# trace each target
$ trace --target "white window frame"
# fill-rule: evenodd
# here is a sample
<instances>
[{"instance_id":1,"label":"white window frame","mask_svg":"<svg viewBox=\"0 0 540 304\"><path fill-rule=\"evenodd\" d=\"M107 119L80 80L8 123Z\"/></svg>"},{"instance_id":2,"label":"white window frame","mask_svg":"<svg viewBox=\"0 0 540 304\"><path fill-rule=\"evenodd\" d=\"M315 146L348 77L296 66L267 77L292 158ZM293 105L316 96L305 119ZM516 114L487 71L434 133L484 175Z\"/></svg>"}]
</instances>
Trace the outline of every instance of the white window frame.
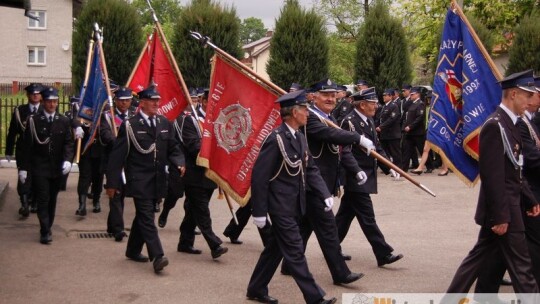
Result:
<instances>
[{"instance_id":1,"label":"white window frame","mask_svg":"<svg viewBox=\"0 0 540 304\"><path fill-rule=\"evenodd\" d=\"M33 45L29 45L27 48L27 65L32 66L45 66L47 61L47 50L45 46ZM30 62L30 51L32 51L32 50L36 53L34 62ZM43 62L39 62L39 52L43 50Z\"/></svg>"},{"instance_id":2,"label":"white window frame","mask_svg":"<svg viewBox=\"0 0 540 304\"><path fill-rule=\"evenodd\" d=\"M47 28L47 14L45 10L33 10L28 13L32 15L40 18L40 20L39 21L29 18L27 18L28 22L28 29L35 30L46 30ZM43 22L43 26L39 25Z\"/></svg>"}]
</instances>

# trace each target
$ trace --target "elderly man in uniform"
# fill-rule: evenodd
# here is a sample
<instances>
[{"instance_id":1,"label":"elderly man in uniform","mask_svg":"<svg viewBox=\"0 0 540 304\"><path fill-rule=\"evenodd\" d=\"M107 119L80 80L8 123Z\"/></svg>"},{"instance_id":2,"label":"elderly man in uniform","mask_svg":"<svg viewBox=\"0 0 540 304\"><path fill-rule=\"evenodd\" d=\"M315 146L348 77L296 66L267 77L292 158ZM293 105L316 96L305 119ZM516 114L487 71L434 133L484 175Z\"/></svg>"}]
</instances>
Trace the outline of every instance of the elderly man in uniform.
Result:
<instances>
[{"instance_id":1,"label":"elderly man in uniform","mask_svg":"<svg viewBox=\"0 0 540 304\"><path fill-rule=\"evenodd\" d=\"M486 260L496 254L500 254L510 274L514 291L519 294L540 292L532 271L531 260L525 234L524 215L522 210L526 210L526 216L538 216L540 212L538 201L522 176L523 160L523 140L520 135L520 129L516 124L536 92L532 70L511 74L501 81L502 93L502 100L498 108L488 118L482 127L479 138L479 171L482 182L474 221L481 226L477 242L459 267L447 291L449 293L467 293L473 283L486 265ZM521 303L538 303L538 299L532 301L528 300ZM446 299L452 301L455 295L448 295ZM496 284L500 283L500 275Z\"/></svg>"},{"instance_id":2,"label":"elderly man in uniform","mask_svg":"<svg viewBox=\"0 0 540 304\"><path fill-rule=\"evenodd\" d=\"M272 233L256 265L247 288L247 295L248 299L264 303L278 303L278 300L268 295L268 285L282 258L288 265L292 276L301 290L306 303L335 303L337 298L324 299L325 293L317 284L309 271L304 253L304 248L300 234L299 221L306 211L306 186L310 187L318 199L322 200L327 208L332 208L333 200L307 147L305 136L299 132L299 128L305 125L309 114L303 89L282 96L276 101L280 104L283 123L268 136L262 146L252 172L252 198L254 223L259 229L268 225L267 214L270 218L272 223Z\"/></svg>"},{"instance_id":3,"label":"elderly man in uniform","mask_svg":"<svg viewBox=\"0 0 540 304\"><path fill-rule=\"evenodd\" d=\"M370 194L377 193L377 170L378 164L376 160L368 155L374 148L379 154L386 156L379 143L374 125L373 118L378 105L378 99L374 88L368 88L353 95L354 111L342 121L342 129L356 132L366 137L373 142L372 147L363 152L359 146L352 146L352 153L358 164L367 175L367 182L359 185L357 181L357 176L352 172L347 172L345 187L345 192L336 216L336 222L338 229L338 233L341 243L347 235L352 220L356 217L364 234L372 247L379 267L396 262L402 258L403 254L393 255L394 250L386 241L376 222L372 200ZM385 174L390 174L395 179L399 179L399 174L392 169L379 165Z\"/></svg>"},{"instance_id":4,"label":"elderly man in uniform","mask_svg":"<svg viewBox=\"0 0 540 304\"><path fill-rule=\"evenodd\" d=\"M167 170L179 170L182 176L185 171L185 162L184 157L175 138L172 124L163 116L157 114L160 97L153 85L139 93L140 103L140 110L138 114L124 121L120 128L119 133L109 157L107 172L107 195L112 199L122 187L122 170L125 169L125 195L134 199L136 214L133 221L126 251L126 257L137 262L146 262L153 259L154 272L159 273L169 263L164 254L154 220L154 202L165 196L167 187L167 178L166 167L169 163L174 164ZM144 256L141 252L144 244L146 245L149 257Z\"/></svg>"},{"instance_id":5,"label":"elderly man in uniform","mask_svg":"<svg viewBox=\"0 0 540 304\"><path fill-rule=\"evenodd\" d=\"M399 114L399 105L395 103L398 101L393 99L394 89L386 89L383 94L384 105L383 105L379 122L376 131L378 132L381 145L386 154L391 157L393 163L397 166L401 166L401 151L400 147L401 135L401 118Z\"/></svg>"},{"instance_id":6,"label":"elderly man in uniform","mask_svg":"<svg viewBox=\"0 0 540 304\"><path fill-rule=\"evenodd\" d=\"M114 108L104 112L101 118L99 132L100 142L105 146L103 156L103 166L106 174L106 169L110 153L113 147L116 136L113 130L113 118L114 120L114 125L118 130L123 122L135 115L135 109L131 107L133 97L131 88L119 87L114 96ZM124 181L119 181L117 184L121 186L111 199L109 199L109 212L107 220L107 232L113 234L116 242L121 242L126 235L124 231L124 223L123 216L125 193Z\"/></svg>"},{"instance_id":7,"label":"elderly man in uniform","mask_svg":"<svg viewBox=\"0 0 540 304\"><path fill-rule=\"evenodd\" d=\"M37 204L37 213L40 224L40 243L47 244L52 241L52 235L51 228L54 222L55 216L57 197L62 179L62 175L68 174L71 168L71 164L74 154L74 144L71 123L67 117L56 112L58 104L58 91L53 87L44 89L41 93L43 100L43 110L28 118L24 136L24 148L19 175L20 182L24 183L29 173L31 177L34 199Z\"/></svg>"},{"instance_id":8,"label":"elderly man in uniform","mask_svg":"<svg viewBox=\"0 0 540 304\"><path fill-rule=\"evenodd\" d=\"M324 79L313 85L312 89L316 92L313 104L308 108L310 112L306 125L302 130L306 136L309 149L325 183L327 188L332 194L337 195L340 187L340 168L345 168L357 177L357 183L361 184L365 183L367 179L366 175L358 165L349 148L340 152L340 145L363 144L366 148L372 145L371 141L355 132L345 131L335 127L337 123L330 114L335 107L337 86L329 79ZM345 262L344 258L351 259L342 255L334 214L317 195L317 191L307 186L306 199L306 214L301 223L301 233L305 249L311 233L314 231L332 276L334 284L347 284L355 281L362 277L362 273L352 273ZM288 266L285 262L282 268L282 273L289 273Z\"/></svg>"},{"instance_id":9,"label":"elderly man in uniform","mask_svg":"<svg viewBox=\"0 0 540 304\"><path fill-rule=\"evenodd\" d=\"M10 162L14 154L15 147L16 147L15 156L16 154L17 167L20 171L20 155L22 155L24 147L23 144L23 137L26 127L26 121L29 116L37 113L40 108L41 97L40 92L43 88L41 84L37 83L32 83L25 88L28 100L27 104L16 106L13 112L6 138L6 144L5 153L6 159ZM23 217L28 217L30 212L37 212L37 206L33 200L32 207L29 207L29 203L31 198L31 177L28 177L24 183L18 180L17 185L17 191L20 197L21 207L18 212Z\"/></svg>"}]
</instances>

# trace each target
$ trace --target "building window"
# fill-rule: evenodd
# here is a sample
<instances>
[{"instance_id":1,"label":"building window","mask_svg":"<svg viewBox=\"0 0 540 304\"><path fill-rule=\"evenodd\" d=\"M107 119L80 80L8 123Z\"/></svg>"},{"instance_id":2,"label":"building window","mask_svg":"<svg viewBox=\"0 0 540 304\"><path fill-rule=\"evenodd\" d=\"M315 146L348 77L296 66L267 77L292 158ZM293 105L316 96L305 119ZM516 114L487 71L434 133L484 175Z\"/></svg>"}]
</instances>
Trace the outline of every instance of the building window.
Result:
<instances>
[{"instance_id":1,"label":"building window","mask_svg":"<svg viewBox=\"0 0 540 304\"><path fill-rule=\"evenodd\" d=\"M45 65L46 63L46 48L42 46L29 46L28 49L28 65Z\"/></svg>"},{"instance_id":2,"label":"building window","mask_svg":"<svg viewBox=\"0 0 540 304\"><path fill-rule=\"evenodd\" d=\"M28 28L31 29L46 29L46 12L44 11L30 11L30 14L34 16L39 18L39 20L40 21L29 18L27 18L28 22Z\"/></svg>"}]
</instances>

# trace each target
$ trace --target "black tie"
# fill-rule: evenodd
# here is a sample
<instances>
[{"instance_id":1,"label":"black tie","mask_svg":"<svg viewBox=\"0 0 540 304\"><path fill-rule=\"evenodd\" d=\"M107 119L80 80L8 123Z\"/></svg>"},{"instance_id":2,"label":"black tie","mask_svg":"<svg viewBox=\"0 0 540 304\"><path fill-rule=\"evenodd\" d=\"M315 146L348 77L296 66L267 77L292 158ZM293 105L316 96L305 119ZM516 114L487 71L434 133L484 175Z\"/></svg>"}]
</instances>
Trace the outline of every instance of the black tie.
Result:
<instances>
[{"instance_id":1,"label":"black tie","mask_svg":"<svg viewBox=\"0 0 540 304\"><path fill-rule=\"evenodd\" d=\"M51 116L53 115L49 116L49 123L52 123L53 121L53 116Z\"/></svg>"},{"instance_id":2,"label":"black tie","mask_svg":"<svg viewBox=\"0 0 540 304\"><path fill-rule=\"evenodd\" d=\"M149 117L151 131L153 136L154 135L155 137L156 132L156 128L154 120L156 118L152 117Z\"/></svg>"},{"instance_id":3,"label":"black tie","mask_svg":"<svg viewBox=\"0 0 540 304\"><path fill-rule=\"evenodd\" d=\"M36 107L32 107L32 109L31 113L34 114L35 114L36 110Z\"/></svg>"},{"instance_id":4,"label":"black tie","mask_svg":"<svg viewBox=\"0 0 540 304\"><path fill-rule=\"evenodd\" d=\"M121 113L120 115L119 113L119 117L120 117L122 121L124 121L126 117L126 114L125 113Z\"/></svg>"}]
</instances>

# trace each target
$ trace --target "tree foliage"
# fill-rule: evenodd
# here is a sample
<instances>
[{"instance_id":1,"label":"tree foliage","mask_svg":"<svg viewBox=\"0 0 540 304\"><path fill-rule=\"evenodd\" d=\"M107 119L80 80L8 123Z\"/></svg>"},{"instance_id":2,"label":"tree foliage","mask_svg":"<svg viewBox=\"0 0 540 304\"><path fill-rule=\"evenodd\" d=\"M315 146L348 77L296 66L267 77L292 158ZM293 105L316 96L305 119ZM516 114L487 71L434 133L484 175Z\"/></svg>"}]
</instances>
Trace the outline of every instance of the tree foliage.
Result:
<instances>
[{"instance_id":1,"label":"tree foliage","mask_svg":"<svg viewBox=\"0 0 540 304\"><path fill-rule=\"evenodd\" d=\"M354 75L354 64L356 56L356 47L355 42L349 39L345 39L336 34L331 34L328 36L329 44L329 62L330 78L336 82L342 84L351 84L355 82Z\"/></svg>"},{"instance_id":2,"label":"tree foliage","mask_svg":"<svg viewBox=\"0 0 540 304\"><path fill-rule=\"evenodd\" d=\"M508 68L506 71L506 75L533 68L536 73L540 73L540 47L540 12L536 11L535 13L523 19L519 26L516 27L515 32L515 36L509 50L509 63Z\"/></svg>"},{"instance_id":3,"label":"tree foliage","mask_svg":"<svg viewBox=\"0 0 540 304\"><path fill-rule=\"evenodd\" d=\"M373 4L362 26L359 31L357 42L357 50L355 66L355 75L356 79L366 79L370 85L380 89L388 87L398 87L405 83L410 81L412 71L405 33L400 21L390 16L387 4L383 1L377 0Z\"/></svg>"},{"instance_id":4,"label":"tree foliage","mask_svg":"<svg viewBox=\"0 0 540 304\"><path fill-rule=\"evenodd\" d=\"M336 30L336 35L345 39L355 39L359 29L365 16L369 10L369 0L317 0L315 5L326 19L327 25Z\"/></svg>"},{"instance_id":5,"label":"tree foliage","mask_svg":"<svg viewBox=\"0 0 540 304\"><path fill-rule=\"evenodd\" d=\"M172 37L173 29L182 9L178 1L176 0L152 0L151 4L156 14L156 16L161 25L165 35L169 39ZM133 0L131 5L134 6L141 17L141 22L144 27L143 30L145 38L153 31L154 25L154 21L152 13L147 3L147 0Z\"/></svg>"},{"instance_id":6,"label":"tree foliage","mask_svg":"<svg viewBox=\"0 0 540 304\"><path fill-rule=\"evenodd\" d=\"M72 64L73 84L77 89L83 83L87 59L89 41L92 36L93 26L96 21L103 30L103 46L108 73L109 78L120 84L125 84L127 80L143 46L140 19L135 9L126 2L122 0L88 0L84 6L78 18L74 23L74 29L72 38L73 48Z\"/></svg>"},{"instance_id":7,"label":"tree foliage","mask_svg":"<svg viewBox=\"0 0 540 304\"><path fill-rule=\"evenodd\" d=\"M247 44L265 37L267 30L264 26L264 24L261 19L252 17L244 19L241 23L240 28L240 40L243 45Z\"/></svg>"},{"instance_id":8,"label":"tree foliage","mask_svg":"<svg viewBox=\"0 0 540 304\"><path fill-rule=\"evenodd\" d=\"M195 31L204 36L208 36L215 45L237 58L240 56L241 52L239 46L240 25L234 7L223 6L217 2L210 0L193 0L190 4L183 9L178 19L171 42L174 54L184 78L188 86L197 87L208 87L210 76L210 60L215 51L210 48L205 48L196 40L190 37L190 31Z\"/></svg>"},{"instance_id":9,"label":"tree foliage","mask_svg":"<svg viewBox=\"0 0 540 304\"><path fill-rule=\"evenodd\" d=\"M326 35L326 31L322 17L318 16L313 10L306 10L302 8L297 0L287 0L276 22L275 29L270 48L270 58L267 64L267 71L273 82L283 88L288 88L292 82L300 83L304 86L308 86L314 82L328 76L328 54L329 50Z\"/></svg>"}]
</instances>

